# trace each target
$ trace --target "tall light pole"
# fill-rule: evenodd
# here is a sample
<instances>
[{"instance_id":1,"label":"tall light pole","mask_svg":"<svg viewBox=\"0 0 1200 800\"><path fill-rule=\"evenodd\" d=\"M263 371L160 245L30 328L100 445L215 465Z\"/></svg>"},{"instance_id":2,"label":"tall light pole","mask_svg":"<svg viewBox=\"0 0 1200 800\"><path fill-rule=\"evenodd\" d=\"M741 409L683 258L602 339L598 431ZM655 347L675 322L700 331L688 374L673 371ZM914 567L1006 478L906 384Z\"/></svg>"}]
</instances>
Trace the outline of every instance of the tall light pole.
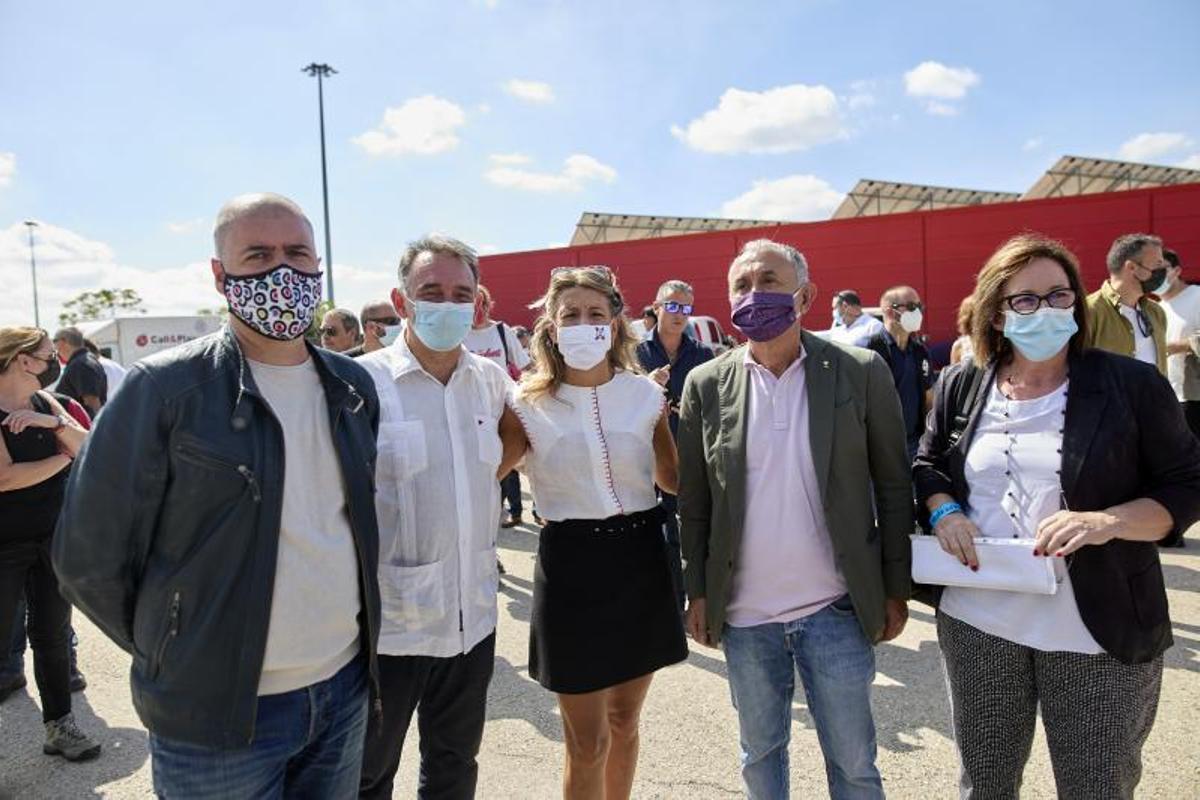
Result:
<instances>
[{"instance_id":1,"label":"tall light pole","mask_svg":"<svg viewBox=\"0 0 1200 800\"><path fill-rule=\"evenodd\" d=\"M301 69L310 76L315 76L318 81L319 122L320 136L322 187L323 191L325 252L325 267L328 284L328 300L333 303L334 297L333 260L332 262L326 161L324 116L323 107L323 79L338 72L327 64L318 64L314 62Z\"/></svg>"},{"instance_id":2,"label":"tall light pole","mask_svg":"<svg viewBox=\"0 0 1200 800\"><path fill-rule=\"evenodd\" d=\"M23 223L27 226L29 246L32 281L34 310L35 316L35 327L40 328L40 316L37 289L36 262L35 256L33 231L39 224L32 220L27 220Z\"/></svg>"}]
</instances>

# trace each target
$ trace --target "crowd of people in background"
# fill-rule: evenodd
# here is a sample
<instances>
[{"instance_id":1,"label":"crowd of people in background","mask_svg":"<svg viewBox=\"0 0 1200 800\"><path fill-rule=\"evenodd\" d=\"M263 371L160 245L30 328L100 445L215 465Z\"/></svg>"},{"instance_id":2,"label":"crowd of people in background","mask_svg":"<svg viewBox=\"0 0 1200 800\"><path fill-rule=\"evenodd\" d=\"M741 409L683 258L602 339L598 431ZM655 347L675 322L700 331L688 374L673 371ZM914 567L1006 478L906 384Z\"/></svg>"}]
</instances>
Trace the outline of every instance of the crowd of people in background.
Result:
<instances>
[{"instance_id":1,"label":"crowd of people in background","mask_svg":"<svg viewBox=\"0 0 1200 800\"><path fill-rule=\"evenodd\" d=\"M1112 242L1104 284L1087 294L1074 254L1053 239L1021 234L998 247L959 306L949 366L938 373L924 335L926 304L913 286L887 288L874 315L853 288L832 295L832 328L810 323L823 301L798 248L764 239L747 242L727 270L730 320L747 344L719 353L693 336L696 294L683 275L663 283L634 326L615 271L603 266L557 268L549 274L532 331L501 322L472 247L436 234L407 246L387 300L318 315L322 276L308 217L288 198L262 193L234 198L217 214L211 279L230 309L224 329L123 369L74 329L0 328L0 700L24 686L23 653L27 634L45 723L44 752L74 761L97 757L102 747L73 721L70 693L87 687L75 664L72 605L131 656L132 700L149 733L155 793L164 797L291 795L389 797L414 715L419 732L419 797L474 797L496 646L499 530L525 524L521 474L528 480L539 533L529 637L529 675L556 697L563 725L565 798L629 798L636 773L641 709L656 671L687 659L688 642L723 649L738 726L742 778L750 798L787 798L791 709L797 673L819 737L831 797L883 797L871 705L876 646L902 634L913 597L934 605L964 797L1017 798L1040 707L1059 796L1132 798L1157 707L1170 623L1157 547L1177 544L1200 515L1200 286L1188 285L1182 260L1157 237L1131 233ZM1036 594L958 584L914 586L910 534L930 535L967 576L988 572L982 536L1022 540L1033 558L1060 564L1057 592Z\"/></svg>"}]
</instances>

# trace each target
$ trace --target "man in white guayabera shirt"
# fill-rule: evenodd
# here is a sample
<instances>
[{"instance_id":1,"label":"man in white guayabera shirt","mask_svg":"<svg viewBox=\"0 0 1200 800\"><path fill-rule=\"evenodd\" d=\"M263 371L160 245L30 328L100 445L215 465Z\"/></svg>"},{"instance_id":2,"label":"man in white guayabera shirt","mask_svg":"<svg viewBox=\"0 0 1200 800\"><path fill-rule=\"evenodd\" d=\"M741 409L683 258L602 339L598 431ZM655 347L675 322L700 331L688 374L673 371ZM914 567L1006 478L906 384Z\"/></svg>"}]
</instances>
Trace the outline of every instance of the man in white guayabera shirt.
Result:
<instances>
[{"instance_id":1,"label":"man in white guayabera shirt","mask_svg":"<svg viewBox=\"0 0 1200 800\"><path fill-rule=\"evenodd\" d=\"M399 262L399 288L392 290L393 304L407 325L395 343L358 359L374 380L381 400L376 504L380 525L380 579L383 616L379 647L383 719L372 719L365 746L360 796L390 799L404 741L414 710L418 717L421 758L419 797L426 798L473 797L477 779L476 758L482 737L487 690L492 674L495 648L499 477L512 469L522 453L523 433L507 402L512 380L490 359L474 355L462 345L473 322L479 277L478 259L472 248L450 237L431 236L410 244Z\"/></svg>"},{"instance_id":2,"label":"man in white guayabera shirt","mask_svg":"<svg viewBox=\"0 0 1200 800\"><path fill-rule=\"evenodd\" d=\"M788 799L788 748L795 674L799 672L825 760L830 795L834 798L883 798L881 778L875 764L875 731L869 700L875 665L872 644L899 636L907 618L913 504L901 409L888 366L875 352L826 341L800 328L799 320L817 297L803 255L794 248L767 240L747 242L728 273L732 323L751 342L694 369L684 389L678 434L680 471L679 494L689 633L698 643L723 647L740 731L743 779L752 800Z\"/></svg>"}]
</instances>

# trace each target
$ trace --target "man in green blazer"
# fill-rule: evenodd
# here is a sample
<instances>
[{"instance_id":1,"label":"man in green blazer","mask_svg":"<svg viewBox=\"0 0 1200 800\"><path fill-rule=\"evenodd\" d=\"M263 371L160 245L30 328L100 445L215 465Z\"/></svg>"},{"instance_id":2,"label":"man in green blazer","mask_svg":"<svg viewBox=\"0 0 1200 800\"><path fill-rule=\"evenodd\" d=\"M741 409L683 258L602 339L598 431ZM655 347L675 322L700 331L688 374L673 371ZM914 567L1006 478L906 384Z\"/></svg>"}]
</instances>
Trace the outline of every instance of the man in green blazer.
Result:
<instances>
[{"instance_id":1,"label":"man in green blazer","mask_svg":"<svg viewBox=\"0 0 1200 800\"><path fill-rule=\"evenodd\" d=\"M766 239L748 242L732 263L728 277L733 323L751 342L693 370L684 389L678 434L681 517L689 634L699 643L724 648L740 730L743 775L750 798L787 798L787 754L795 670L799 670L824 754L831 797L883 797L875 762L875 735L869 692L874 676L873 644L899 636L907 619L913 500L902 413L890 371L879 356L867 350L828 342L802 330L799 321L818 294L801 252Z\"/></svg>"}]
</instances>

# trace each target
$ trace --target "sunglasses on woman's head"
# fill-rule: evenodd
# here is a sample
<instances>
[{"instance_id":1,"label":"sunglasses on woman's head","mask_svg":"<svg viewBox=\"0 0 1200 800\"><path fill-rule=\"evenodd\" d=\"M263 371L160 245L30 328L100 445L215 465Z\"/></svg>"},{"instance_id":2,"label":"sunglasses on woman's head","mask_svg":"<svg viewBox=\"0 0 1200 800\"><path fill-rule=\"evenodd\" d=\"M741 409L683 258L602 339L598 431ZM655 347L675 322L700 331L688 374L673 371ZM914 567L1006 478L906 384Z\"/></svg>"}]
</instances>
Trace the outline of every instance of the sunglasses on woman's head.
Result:
<instances>
[{"instance_id":1,"label":"sunglasses on woman's head","mask_svg":"<svg viewBox=\"0 0 1200 800\"><path fill-rule=\"evenodd\" d=\"M613 277L612 271L609 267L601 265L577 266L565 266L552 268L550 271L552 277L562 273L583 272L591 272L601 275L607 280L612 281Z\"/></svg>"}]
</instances>

